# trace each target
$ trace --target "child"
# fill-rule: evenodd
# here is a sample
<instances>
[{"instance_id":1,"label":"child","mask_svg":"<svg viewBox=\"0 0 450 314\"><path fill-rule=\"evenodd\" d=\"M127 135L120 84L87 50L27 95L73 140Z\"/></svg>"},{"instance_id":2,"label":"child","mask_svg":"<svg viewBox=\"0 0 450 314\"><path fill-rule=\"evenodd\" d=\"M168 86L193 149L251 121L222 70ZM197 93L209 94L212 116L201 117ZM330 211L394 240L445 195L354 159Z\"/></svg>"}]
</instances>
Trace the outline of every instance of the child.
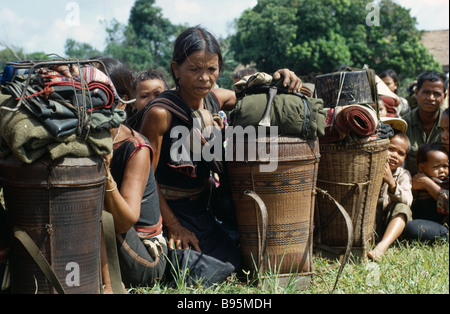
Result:
<instances>
[{"instance_id":1,"label":"child","mask_svg":"<svg viewBox=\"0 0 450 314\"><path fill-rule=\"evenodd\" d=\"M444 240L448 239L448 221L449 183L449 177L441 184L438 183L430 177L423 173L418 173L413 178L413 190L420 191L427 196L429 195L436 200L437 204L435 217L437 221L421 219L416 219L408 223L405 228L405 236L413 241L418 239L432 243L437 240ZM441 143L445 151L449 154L449 110L448 108L441 114ZM428 200L433 207L433 202ZM443 221L440 220L444 217Z\"/></svg>"},{"instance_id":2,"label":"child","mask_svg":"<svg viewBox=\"0 0 450 314\"><path fill-rule=\"evenodd\" d=\"M449 209L449 177L443 182L440 188L437 199L438 207L438 212L446 215L448 221ZM446 108L443 113L441 117L441 143L444 149L449 153L449 108Z\"/></svg>"},{"instance_id":3,"label":"child","mask_svg":"<svg viewBox=\"0 0 450 314\"><path fill-rule=\"evenodd\" d=\"M132 109L127 111L128 118L126 124L133 129L139 132L142 125L142 121L146 111L145 109L147 105L164 91L169 89L168 84L168 80L162 71L153 69L139 73L136 78L134 84L135 98L136 100Z\"/></svg>"},{"instance_id":4,"label":"child","mask_svg":"<svg viewBox=\"0 0 450 314\"><path fill-rule=\"evenodd\" d=\"M382 205L381 212L377 213L377 229L380 233L384 233L382 239L373 250L367 253L368 257L374 260L380 260L384 255L389 247L402 233L407 222L412 219L412 215L410 207L413 199L411 190L412 184L412 180L410 172L401 167L406 157L410 150L410 143L408 138L405 133L397 132L390 140L388 151L388 161L385 165L382 188L380 194L380 203L382 199Z\"/></svg>"},{"instance_id":5,"label":"child","mask_svg":"<svg viewBox=\"0 0 450 314\"><path fill-rule=\"evenodd\" d=\"M432 143L430 144L425 144L420 146L417 155L417 164L419 172L419 176L426 176L440 186L448 179L449 171L449 165L448 154L447 152L440 143ZM445 219L445 215L438 213L436 199L426 190L417 190L414 194L414 200L412 209L413 211L413 218L427 220L440 223Z\"/></svg>"},{"instance_id":6,"label":"child","mask_svg":"<svg viewBox=\"0 0 450 314\"><path fill-rule=\"evenodd\" d=\"M153 69L139 73L136 78L135 87L136 103L135 101L134 109L138 111L142 110L146 105L164 91L168 89L167 79L162 71Z\"/></svg>"},{"instance_id":7,"label":"child","mask_svg":"<svg viewBox=\"0 0 450 314\"><path fill-rule=\"evenodd\" d=\"M380 97L378 101L379 107L379 109L378 107L380 117L387 117L387 110L384 102L382 98Z\"/></svg>"}]
</instances>

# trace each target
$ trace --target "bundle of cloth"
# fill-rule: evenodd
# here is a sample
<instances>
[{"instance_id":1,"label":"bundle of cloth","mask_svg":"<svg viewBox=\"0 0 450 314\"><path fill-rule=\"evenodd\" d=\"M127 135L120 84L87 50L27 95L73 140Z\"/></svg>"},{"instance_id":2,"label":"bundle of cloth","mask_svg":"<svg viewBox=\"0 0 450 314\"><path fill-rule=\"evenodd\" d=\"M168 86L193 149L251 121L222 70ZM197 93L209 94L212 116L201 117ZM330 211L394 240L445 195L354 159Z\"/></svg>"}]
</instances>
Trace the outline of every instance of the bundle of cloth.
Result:
<instances>
[{"instance_id":1,"label":"bundle of cloth","mask_svg":"<svg viewBox=\"0 0 450 314\"><path fill-rule=\"evenodd\" d=\"M327 111L325 134L325 136L320 137L320 143L332 143L344 141L348 137L354 140L359 140L368 138L372 136L376 133L379 122L376 111L371 106L363 104L356 104L352 105L337 106L334 108L329 108Z\"/></svg>"},{"instance_id":2,"label":"bundle of cloth","mask_svg":"<svg viewBox=\"0 0 450 314\"><path fill-rule=\"evenodd\" d=\"M263 72L259 72L245 77L233 86L237 96L237 100L235 108L230 114L230 121L232 126L241 126L244 128L251 126L257 129L260 125L266 125L277 127L278 134L284 136L294 136L310 140L314 140L319 136L324 135L325 123L325 113L323 100L315 97L308 97L301 93L288 93L286 89L281 86L282 80L275 81L271 75ZM267 108L270 108L269 123L262 124L262 119L264 116ZM301 89L306 92L312 96L312 91L308 89Z\"/></svg>"},{"instance_id":3,"label":"bundle of cloth","mask_svg":"<svg viewBox=\"0 0 450 314\"><path fill-rule=\"evenodd\" d=\"M124 111L116 109L119 99L115 88L109 77L97 68L90 64L82 64L74 63L39 67L31 71L13 71L5 68L1 79L0 112L0 158L5 158L11 154L24 163L31 163L48 153L52 159L63 157L69 155L77 157L84 157L96 155L104 156L112 152L112 142L109 130L117 127L127 119Z\"/></svg>"},{"instance_id":4,"label":"bundle of cloth","mask_svg":"<svg viewBox=\"0 0 450 314\"><path fill-rule=\"evenodd\" d=\"M377 75L376 78L376 84L378 96L384 103L386 108L386 112L387 112L386 116L389 117L395 118L400 116L399 112L400 113L402 109L400 105L401 105L401 101L399 97L389 89L389 88Z\"/></svg>"},{"instance_id":5,"label":"bundle of cloth","mask_svg":"<svg viewBox=\"0 0 450 314\"><path fill-rule=\"evenodd\" d=\"M54 137L61 137L74 134L82 135L99 130L97 129L116 127L125 120L125 115L121 121L115 121L118 113L114 112L119 100L115 87L108 76L97 68L89 64L64 64L51 67L38 67L34 73L29 73L8 78L3 78L2 92L10 95L18 101L18 105L22 105L42 123ZM94 120L105 120L105 124L95 125L90 124Z\"/></svg>"}]
</instances>

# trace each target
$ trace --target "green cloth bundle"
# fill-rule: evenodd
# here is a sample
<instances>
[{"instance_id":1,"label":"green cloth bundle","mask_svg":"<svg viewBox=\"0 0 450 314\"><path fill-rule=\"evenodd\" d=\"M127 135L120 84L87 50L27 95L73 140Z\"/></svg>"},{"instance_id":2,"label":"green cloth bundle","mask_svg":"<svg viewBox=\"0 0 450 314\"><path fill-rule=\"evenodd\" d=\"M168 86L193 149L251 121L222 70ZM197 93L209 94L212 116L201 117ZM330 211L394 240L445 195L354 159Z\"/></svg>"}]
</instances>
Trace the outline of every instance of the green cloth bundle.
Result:
<instances>
[{"instance_id":1,"label":"green cloth bundle","mask_svg":"<svg viewBox=\"0 0 450 314\"><path fill-rule=\"evenodd\" d=\"M246 77L235 85L238 100L235 108L230 115L230 120L232 125L245 127L250 126L257 128L265 112L269 98L269 89L275 87L277 88L277 93L272 104L270 115L270 126L274 126L278 127L278 134L286 136L295 136L310 140L314 140L319 136L324 136L326 124L325 121L326 114L323 108L323 99L307 97L301 94L297 94L287 93L286 89L281 87L277 87L279 82L272 81L270 76L264 73L258 73L252 76Z\"/></svg>"},{"instance_id":2,"label":"green cloth bundle","mask_svg":"<svg viewBox=\"0 0 450 314\"><path fill-rule=\"evenodd\" d=\"M56 138L26 109L22 107L16 111L0 110L0 135L2 139L0 146L0 158L5 158L12 154L20 161L26 163L32 163L43 156L48 153L53 160L66 156L78 157L101 156L108 155L112 150L113 143L110 133L108 129L102 129L98 131L89 133L86 139L80 138L74 134L69 136ZM2 107L15 108L18 102L11 97L6 98L3 94L0 99Z\"/></svg>"}]
</instances>

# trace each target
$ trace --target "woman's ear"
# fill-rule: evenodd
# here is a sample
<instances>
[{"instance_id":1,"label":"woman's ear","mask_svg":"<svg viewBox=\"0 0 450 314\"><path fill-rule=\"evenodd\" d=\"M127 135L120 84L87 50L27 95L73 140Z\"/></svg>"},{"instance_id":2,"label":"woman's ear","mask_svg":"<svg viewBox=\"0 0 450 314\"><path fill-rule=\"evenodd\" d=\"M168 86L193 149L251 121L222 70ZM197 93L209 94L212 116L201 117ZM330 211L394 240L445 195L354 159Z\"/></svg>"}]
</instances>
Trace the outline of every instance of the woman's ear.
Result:
<instances>
[{"instance_id":1,"label":"woman's ear","mask_svg":"<svg viewBox=\"0 0 450 314\"><path fill-rule=\"evenodd\" d=\"M172 69L176 79L179 79L179 66L177 62L176 61L172 61L171 65L172 67Z\"/></svg>"}]
</instances>

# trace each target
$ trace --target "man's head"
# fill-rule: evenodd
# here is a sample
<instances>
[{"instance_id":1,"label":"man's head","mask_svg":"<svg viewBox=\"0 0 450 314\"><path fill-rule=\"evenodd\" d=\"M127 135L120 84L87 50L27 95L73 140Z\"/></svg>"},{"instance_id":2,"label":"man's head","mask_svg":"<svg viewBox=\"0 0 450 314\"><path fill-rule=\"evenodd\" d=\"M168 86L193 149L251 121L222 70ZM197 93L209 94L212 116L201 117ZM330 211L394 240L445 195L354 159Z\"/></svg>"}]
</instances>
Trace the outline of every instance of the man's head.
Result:
<instances>
[{"instance_id":1,"label":"man's head","mask_svg":"<svg viewBox=\"0 0 450 314\"><path fill-rule=\"evenodd\" d=\"M438 72L434 71L426 71L420 75L417 81L417 87L415 91L415 95L417 100L420 111L428 113L434 113L438 111L441 105L444 100L446 95L444 86L446 79L444 75Z\"/></svg>"}]
</instances>

